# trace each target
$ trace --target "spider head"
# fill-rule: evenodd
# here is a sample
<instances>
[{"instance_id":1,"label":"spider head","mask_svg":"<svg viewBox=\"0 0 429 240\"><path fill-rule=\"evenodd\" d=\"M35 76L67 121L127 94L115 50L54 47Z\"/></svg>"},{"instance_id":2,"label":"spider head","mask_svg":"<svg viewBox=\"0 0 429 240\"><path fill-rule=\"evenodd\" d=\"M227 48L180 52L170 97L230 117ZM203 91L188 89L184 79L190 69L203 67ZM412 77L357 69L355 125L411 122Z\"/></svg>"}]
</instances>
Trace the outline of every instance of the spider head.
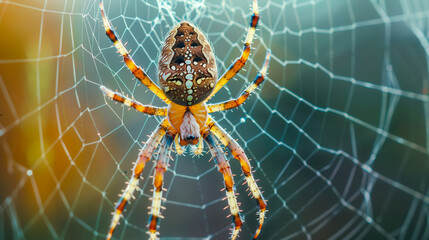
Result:
<instances>
[{"instance_id":1,"label":"spider head","mask_svg":"<svg viewBox=\"0 0 429 240\"><path fill-rule=\"evenodd\" d=\"M184 106L189 106L197 104L205 100L211 93L217 81L217 72L214 54L208 41L198 28L187 22L182 22L175 26L169 34L165 41L164 45L161 52L159 63L159 80L163 90L168 98L175 103Z\"/></svg>"}]
</instances>

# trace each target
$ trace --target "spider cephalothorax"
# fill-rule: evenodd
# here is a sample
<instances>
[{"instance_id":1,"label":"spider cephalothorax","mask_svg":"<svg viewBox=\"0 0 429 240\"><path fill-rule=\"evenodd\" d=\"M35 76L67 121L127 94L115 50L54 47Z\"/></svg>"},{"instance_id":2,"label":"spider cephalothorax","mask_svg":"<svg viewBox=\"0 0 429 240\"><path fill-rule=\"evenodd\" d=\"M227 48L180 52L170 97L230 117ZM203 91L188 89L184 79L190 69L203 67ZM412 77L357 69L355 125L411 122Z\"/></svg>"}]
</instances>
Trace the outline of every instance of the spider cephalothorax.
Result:
<instances>
[{"instance_id":1,"label":"spider cephalothorax","mask_svg":"<svg viewBox=\"0 0 429 240\"><path fill-rule=\"evenodd\" d=\"M174 103L185 106L197 104L206 99L212 91L216 83L217 78L216 73L217 72L214 54L207 40L198 28L187 22L182 22L175 26L168 36L162 49L159 64L159 80L163 90L169 99Z\"/></svg>"},{"instance_id":2,"label":"spider cephalothorax","mask_svg":"<svg viewBox=\"0 0 429 240\"><path fill-rule=\"evenodd\" d=\"M209 113L226 110L237 107L243 103L254 89L262 83L265 78L270 57L270 51L267 51L265 62L260 72L253 81L238 98L220 103L207 105L206 102L230 80L244 65L248 58L250 51L250 45L253 39L259 16L257 0L253 0L253 13L241 56L240 56L218 80L214 54L207 40L198 28L187 22L182 22L175 26L166 39L160 55L159 66L159 79L162 89L155 84L133 60L121 42L117 37L105 15L102 2L100 5L103 21L107 35L123 57L125 63L137 79L169 106L161 108L145 105L126 97L103 86L99 86L104 94L114 100L122 103L143 113L165 117L146 143L139 155L133 170L133 175L116 206L107 239L111 239L113 232L118 224L125 208L137 187L141 175L145 166L159 145L159 155L156 161L153 185L154 189L148 227L151 240L157 239L163 189L163 177L168 165L170 147L174 141L177 154L183 154L181 147L188 144L197 145L196 154L201 154L203 150L203 140L206 142L219 170L223 176L228 203L234 226L231 239L237 238L242 222L235 192L233 175L221 144L228 148L234 158L239 161L251 194L256 200L259 211L259 226L253 238L258 237L265 217L266 203L253 176L249 161L242 148L210 117Z\"/></svg>"}]
</instances>

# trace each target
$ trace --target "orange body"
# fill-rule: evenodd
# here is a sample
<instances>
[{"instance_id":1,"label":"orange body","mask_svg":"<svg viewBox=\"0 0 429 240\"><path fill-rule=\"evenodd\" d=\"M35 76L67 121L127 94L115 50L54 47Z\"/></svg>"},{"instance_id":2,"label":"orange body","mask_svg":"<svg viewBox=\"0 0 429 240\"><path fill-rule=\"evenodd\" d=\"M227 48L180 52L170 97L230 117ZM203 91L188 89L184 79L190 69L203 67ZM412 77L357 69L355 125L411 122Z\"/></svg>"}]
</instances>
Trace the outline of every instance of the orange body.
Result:
<instances>
[{"instance_id":1,"label":"orange body","mask_svg":"<svg viewBox=\"0 0 429 240\"><path fill-rule=\"evenodd\" d=\"M200 129L201 136L207 129L207 119L208 113L206 105L204 102L195 105L189 106L184 106L171 102L168 108L168 113L167 117L172 127L180 134L180 128L183 122L184 116L186 112L190 112L194 117ZM186 141L182 139L180 141L180 145L186 145L190 144L195 145L198 143L198 138L191 141Z\"/></svg>"}]
</instances>

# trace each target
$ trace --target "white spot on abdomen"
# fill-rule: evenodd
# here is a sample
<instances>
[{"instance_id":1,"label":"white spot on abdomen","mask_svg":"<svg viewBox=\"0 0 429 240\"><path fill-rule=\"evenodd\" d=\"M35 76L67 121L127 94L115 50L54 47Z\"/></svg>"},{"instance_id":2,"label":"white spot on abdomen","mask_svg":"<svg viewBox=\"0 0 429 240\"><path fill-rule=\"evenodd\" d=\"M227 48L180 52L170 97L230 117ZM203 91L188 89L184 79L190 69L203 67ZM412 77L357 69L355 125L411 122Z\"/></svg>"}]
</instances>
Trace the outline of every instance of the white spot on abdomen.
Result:
<instances>
[{"instance_id":1,"label":"white spot on abdomen","mask_svg":"<svg viewBox=\"0 0 429 240\"><path fill-rule=\"evenodd\" d=\"M193 85L193 82L191 81L186 81L186 84L185 82L187 89L191 89Z\"/></svg>"},{"instance_id":2,"label":"white spot on abdomen","mask_svg":"<svg viewBox=\"0 0 429 240\"><path fill-rule=\"evenodd\" d=\"M186 79L191 80L193 79L193 75L191 74L187 74L185 77Z\"/></svg>"}]
</instances>

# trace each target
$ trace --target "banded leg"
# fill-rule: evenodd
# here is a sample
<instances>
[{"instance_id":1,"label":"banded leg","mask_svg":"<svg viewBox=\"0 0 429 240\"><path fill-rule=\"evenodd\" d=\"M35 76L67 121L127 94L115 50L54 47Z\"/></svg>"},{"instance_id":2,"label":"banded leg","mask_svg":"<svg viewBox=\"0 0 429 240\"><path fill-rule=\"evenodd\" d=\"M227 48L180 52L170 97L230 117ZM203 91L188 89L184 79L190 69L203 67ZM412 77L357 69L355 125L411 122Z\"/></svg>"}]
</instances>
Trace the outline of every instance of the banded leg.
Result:
<instances>
[{"instance_id":1,"label":"banded leg","mask_svg":"<svg viewBox=\"0 0 429 240\"><path fill-rule=\"evenodd\" d=\"M128 98L124 96L117 92L112 91L103 86L99 87L103 93L103 94L116 101L124 104L129 107L132 107L138 111L144 113L151 115L164 116L166 116L167 112L167 108L161 108L150 106L144 105L140 103L139 102Z\"/></svg>"},{"instance_id":2,"label":"banded leg","mask_svg":"<svg viewBox=\"0 0 429 240\"><path fill-rule=\"evenodd\" d=\"M120 218L127 204L133 195L134 191L138 186L139 179L147 161L148 161L159 144L161 140L165 134L168 127L168 120L164 119L155 132L153 132L148 141L140 153L133 170L133 175L127 186L127 187L121 196L116 206L111 223L109 232L107 236L107 240L110 240L114 231L120 220Z\"/></svg>"},{"instance_id":3,"label":"banded leg","mask_svg":"<svg viewBox=\"0 0 429 240\"><path fill-rule=\"evenodd\" d=\"M156 163L153 183L154 189L151 208L149 222L149 230L150 240L157 240L157 228L159 221L160 215L163 186L163 181L164 173L168 166L168 162L170 147L174 140L174 136L168 133L167 133L163 139L160 148L159 153L159 157Z\"/></svg>"},{"instance_id":4,"label":"banded leg","mask_svg":"<svg viewBox=\"0 0 429 240\"><path fill-rule=\"evenodd\" d=\"M248 86L242 94L238 98L220 103L216 104L212 104L207 106L208 112L209 113L226 110L237 107L243 103L248 97L264 80L267 72L268 66L270 59L271 52L269 49L266 54L265 61L263 67L254 80L253 83Z\"/></svg>"},{"instance_id":5,"label":"banded leg","mask_svg":"<svg viewBox=\"0 0 429 240\"><path fill-rule=\"evenodd\" d=\"M260 210L259 213L259 226L253 238L254 240L258 237L262 227L265 217L266 203L262 194L258 186L257 185L252 173L252 168L248 159L243 150L235 140L220 127L214 121L210 119L208 124L212 133L221 141L223 145L227 147L231 153L240 163L248 186L251 191L253 196L256 200L256 202Z\"/></svg>"},{"instance_id":6,"label":"banded leg","mask_svg":"<svg viewBox=\"0 0 429 240\"><path fill-rule=\"evenodd\" d=\"M106 17L104 11L104 7L101 0L100 2L100 8L106 33L106 34L114 44L114 45L118 50L123 57L126 64L135 77L143 84L149 88L153 93L161 99L167 104L171 102L166 96L164 92L148 77L141 67L137 66L132 58L129 54L127 50L122 43L120 39L118 39L116 34L110 24L110 23Z\"/></svg>"},{"instance_id":7,"label":"banded leg","mask_svg":"<svg viewBox=\"0 0 429 240\"><path fill-rule=\"evenodd\" d=\"M218 81L215 86L213 91L207 99L208 100L218 92L230 79L234 77L245 64L247 62L250 52L251 47L250 46L253 40L258 22L259 18L259 11L258 4L257 0L253 0L253 14L250 20L250 25L244 45L240 58L236 59L234 62L222 76Z\"/></svg>"},{"instance_id":8,"label":"banded leg","mask_svg":"<svg viewBox=\"0 0 429 240\"><path fill-rule=\"evenodd\" d=\"M205 141L209 147L211 153L217 164L219 170L223 175L225 186L226 193L231 214L233 217L233 222L234 228L232 233L231 240L235 240L237 237L239 232L242 225L242 220L240 216L239 209L235 194L235 188L231 170L229 163L225 160L225 154L216 139L212 137L212 133L208 133L205 137Z\"/></svg>"}]
</instances>

